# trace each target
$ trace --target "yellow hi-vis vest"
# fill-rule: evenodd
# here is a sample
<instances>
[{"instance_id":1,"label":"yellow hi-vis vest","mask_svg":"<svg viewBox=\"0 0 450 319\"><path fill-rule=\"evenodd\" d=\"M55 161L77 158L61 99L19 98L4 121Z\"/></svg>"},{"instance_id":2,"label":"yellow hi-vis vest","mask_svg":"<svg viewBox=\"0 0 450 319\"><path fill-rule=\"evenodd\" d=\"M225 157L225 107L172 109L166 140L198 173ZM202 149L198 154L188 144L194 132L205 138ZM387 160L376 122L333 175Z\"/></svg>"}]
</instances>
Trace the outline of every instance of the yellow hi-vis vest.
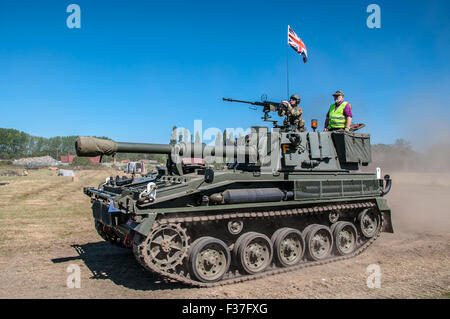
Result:
<instances>
[{"instance_id":1,"label":"yellow hi-vis vest","mask_svg":"<svg viewBox=\"0 0 450 319\"><path fill-rule=\"evenodd\" d=\"M328 129L336 129L345 128L346 119L344 115L344 111L345 107L348 103L349 102L342 102L336 110L335 108L335 104L331 105L329 111L329 116Z\"/></svg>"}]
</instances>

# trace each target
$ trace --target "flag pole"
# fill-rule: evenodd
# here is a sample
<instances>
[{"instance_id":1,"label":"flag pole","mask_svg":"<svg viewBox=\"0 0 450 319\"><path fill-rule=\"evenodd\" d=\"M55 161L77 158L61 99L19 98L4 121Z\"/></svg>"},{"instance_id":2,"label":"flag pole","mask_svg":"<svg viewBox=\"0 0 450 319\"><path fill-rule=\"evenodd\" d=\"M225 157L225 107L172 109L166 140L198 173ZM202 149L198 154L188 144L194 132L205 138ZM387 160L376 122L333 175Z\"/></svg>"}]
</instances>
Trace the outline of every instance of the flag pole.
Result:
<instances>
[{"instance_id":1,"label":"flag pole","mask_svg":"<svg viewBox=\"0 0 450 319\"><path fill-rule=\"evenodd\" d=\"M287 40L288 40L286 48L286 72L287 90L287 100L289 100L289 80L288 63L288 58L289 40L289 26L288 24Z\"/></svg>"}]
</instances>

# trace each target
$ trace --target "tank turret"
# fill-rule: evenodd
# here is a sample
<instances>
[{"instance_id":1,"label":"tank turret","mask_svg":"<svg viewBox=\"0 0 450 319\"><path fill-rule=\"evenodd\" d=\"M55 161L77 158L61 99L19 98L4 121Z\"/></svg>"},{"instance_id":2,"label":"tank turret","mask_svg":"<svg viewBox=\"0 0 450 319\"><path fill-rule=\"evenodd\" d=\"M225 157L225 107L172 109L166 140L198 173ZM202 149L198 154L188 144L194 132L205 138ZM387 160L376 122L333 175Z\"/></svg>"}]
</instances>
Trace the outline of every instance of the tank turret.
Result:
<instances>
[{"instance_id":1,"label":"tank turret","mask_svg":"<svg viewBox=\"0 0 450 319\"><path fill-rule=\"evenodd\" d=\"M282 172L307 171L351 171L359 170L361 165L367 165L371 160L370 135L351 132L311 132L281 131L275 128L270 133L267 127L252 127L251 133L232 145L210 146L198 143L186 143L182 142L174 145L164 144L127 143L89 137L79 137L76 142L76 150L78 156L114 155L116 153L135 153L168 154L168 168L181 164L182 158L207 158L210 162L221 161L226 157L233 168L241 170ZM170 172L176 174L182 174L181 169L174 169Z\"/></svg>"}]
</instances>

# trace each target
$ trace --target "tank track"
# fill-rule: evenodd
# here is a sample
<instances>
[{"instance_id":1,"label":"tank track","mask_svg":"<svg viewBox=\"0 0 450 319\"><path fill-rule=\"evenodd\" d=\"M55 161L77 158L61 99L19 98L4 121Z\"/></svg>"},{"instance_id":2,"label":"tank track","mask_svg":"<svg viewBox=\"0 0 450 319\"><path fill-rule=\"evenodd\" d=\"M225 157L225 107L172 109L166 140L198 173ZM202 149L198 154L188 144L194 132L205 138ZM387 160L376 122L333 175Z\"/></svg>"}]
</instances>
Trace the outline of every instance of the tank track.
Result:
<instances>
[{"instance_id":1,"label":"tank track","mask_svg":"<svg viewBox=\"0 0 450 319\"><path fill-rule=\"evenodd\" d=\"M144 268L162 277L170 279L185 285L196 287L214 287L243 282L251 280L260 279L265 277L297 270L308 267L322 265L334 262L346 260L357 256L367 249L379 236L383 227L383 216L380 211L381 223L377 233L371 238L365 241L350 254L342 256L331 256L323 260L317 261L303 261L297 265L289 267L282 267L276 266L274 262L265 270L259 273L251 275L242 274L237 271L233 272L230 269L221 281L216 282L206 283L190 278L189 272L185 269L172 270L168 271L162 270L151 263L143 252L145 248L145 240L135 240L133 246L133 251L136 259ZM203 216L170 217L164 216L160 219L156 220L150 232L154 229L162 225L173 224L182 224L189 225L195 223L204 223L222 220L229 220L238 218L243 219L249 218L253 219L258 218L266 218L282 216L299 215L304 216L322 214L333 212L337 210L357 210L363 208L377 208L375 202L371 201L366 201L357 203L318 205L311 207L280 210L257 211L234 213L228 213L215 215Z\"/></svg>"}]
</instances>

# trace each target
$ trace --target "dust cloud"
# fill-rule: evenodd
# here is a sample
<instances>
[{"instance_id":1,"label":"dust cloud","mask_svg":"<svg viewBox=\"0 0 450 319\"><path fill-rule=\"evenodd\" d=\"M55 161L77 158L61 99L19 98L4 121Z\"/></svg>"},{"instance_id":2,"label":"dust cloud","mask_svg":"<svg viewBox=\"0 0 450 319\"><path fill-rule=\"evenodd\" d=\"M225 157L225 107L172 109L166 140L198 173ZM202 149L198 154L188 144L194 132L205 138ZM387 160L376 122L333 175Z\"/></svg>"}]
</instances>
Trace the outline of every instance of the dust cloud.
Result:
<instances>
[{"instance_id":1,"label":"dust cloud","mask_svg":"<svg viewBox=\"0 0 450 319\"><path fill-rule=\"evenodd\" d=\"M393 181L392 189L386 198L392 211L392 220L394 227L394 231L405 234L414 234L429 235L445 233L450 233L450 143L443 142L442 135L438 135L439 140L434 143L428 138L430 145L417 152L408 141L398 139L394 145L384 145L380 144L372 146L372 163L364 170L375 171L376 166L382 169L382 175L389 174Z\"/></svg>"}]
</instances>

